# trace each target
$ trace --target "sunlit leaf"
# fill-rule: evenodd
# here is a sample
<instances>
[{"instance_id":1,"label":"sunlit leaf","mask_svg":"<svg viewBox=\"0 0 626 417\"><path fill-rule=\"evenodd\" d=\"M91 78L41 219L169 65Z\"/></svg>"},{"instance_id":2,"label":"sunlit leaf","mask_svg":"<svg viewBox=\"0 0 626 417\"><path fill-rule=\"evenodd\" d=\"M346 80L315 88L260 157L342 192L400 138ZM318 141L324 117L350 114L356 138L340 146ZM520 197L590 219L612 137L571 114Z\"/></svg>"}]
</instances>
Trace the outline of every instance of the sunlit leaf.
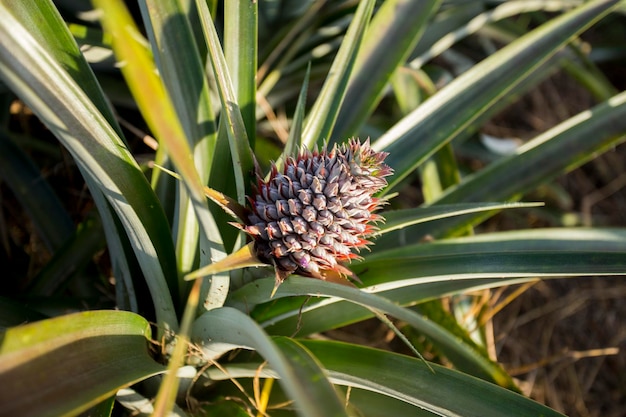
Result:
<instances>
[{"instance_id":1,"label":"sunlit leaf","mask_svg":"<svg viewBox=\"0 0 626 417\"><path fill-rule=\"evenodd\" d=\"M588 27L611 10L619 2L615 0L595 0L587 3L574 10L552 20L490 56L461 75L388 130L372 145L378 150L384 150L391 153L386 162L395 169L395 174L390 181L390 190L438 149L450 141L474 120L536 69L574 36Z\"/></svg>"},{"instance_id":2,"label":"sunlit leaf","mask_svg":"<svg viewBox=\"0 0 626 417\"><path fill-rule=\"evenodd\" d=\"M163 367L154 361L149 355L148 344L150 329L148 322L141 317L132 313L117 311L95 311L74 314L7 329L2 334L3 343L0 347L0 383L4 387L0 392L0 401L2 405L2 414L26 416L59 415L75 415L110 397L119 389L163 371Z\"/></svg>"},{"instance_id":3,"label":"sunlit leaf","mask_svg":"<svg viewBox=\"0 0 626 417\"><path fill-rule=\"evenodd\" d=\"M80 71L79 80L71 78L76 72L68 73L74 62L82 62L78 49L73 42L60 43L51 36L39 33L36 38L16 19L4 3L0 3L0 75L3 79L37 115L68 150L80 168L101 212L113 209L132 243L135 255L145 275L154 303L160 331L178 326L172 294L176 300L177 280L173 247L165 216L145 177L116 130L116 125L112 126L106 116L109 112L101 113L94 103L106 103L98 87L85 91L87 87L95 82L91 71ZM66 26L54 9L47 7L48 13L41 15L51 27L60 32L67 32ZM92 81L80 87L77 81L82 81L84 77L91 77ZM106 225L114 229L114 224L110 222ZM57 56L62 56L64 61L58 61Z\"/></svg>"}]
</instances>

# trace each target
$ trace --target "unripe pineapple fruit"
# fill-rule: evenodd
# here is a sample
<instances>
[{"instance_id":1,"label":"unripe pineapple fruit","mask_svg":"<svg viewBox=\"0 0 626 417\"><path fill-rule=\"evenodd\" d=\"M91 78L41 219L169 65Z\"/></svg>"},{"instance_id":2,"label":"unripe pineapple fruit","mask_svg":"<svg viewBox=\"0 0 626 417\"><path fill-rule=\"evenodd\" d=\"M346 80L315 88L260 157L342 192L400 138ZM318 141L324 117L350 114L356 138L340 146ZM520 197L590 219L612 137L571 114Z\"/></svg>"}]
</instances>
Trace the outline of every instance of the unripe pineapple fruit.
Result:
<instances>
[{"instance_id":1,"label":"unripe pineapple fruit","mask_svg":"<svg viewBox=\"0 0 626 417\"><path fill-rule=\"evenodd\" d=\"M276 269L277 286L291 273L322 279L326 279L331 274L355 277L342 263L358 257L357 252L370 243L367 239L377 230L374 224L382 218L374 213L382 204L381 200L373 196L387 185L385 177L391 175L392 169L383 163L388 153L372 151L368 140L362 143L357 139L352 139L346 144L333 146L329 151L325 146L321 151L303 150L296 158L287 158L280 172L274 164L267 181L259 180L253 195L249 197L251 211L241 228L253 238L257 257L263 262L273 265Z\"/></svg>"}]
</instances>

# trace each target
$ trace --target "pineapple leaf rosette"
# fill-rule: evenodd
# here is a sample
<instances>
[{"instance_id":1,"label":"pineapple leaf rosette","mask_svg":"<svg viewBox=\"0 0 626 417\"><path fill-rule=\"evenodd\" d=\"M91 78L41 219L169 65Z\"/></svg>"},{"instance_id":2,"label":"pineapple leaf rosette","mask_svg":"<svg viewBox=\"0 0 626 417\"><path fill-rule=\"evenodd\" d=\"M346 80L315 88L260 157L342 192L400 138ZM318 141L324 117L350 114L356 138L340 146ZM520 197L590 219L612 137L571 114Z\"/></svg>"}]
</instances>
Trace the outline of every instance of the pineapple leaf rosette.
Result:
<instances>
[{"instance_id":1,"label":"pineapple leaf rosette","mask_svg":"<svg viewBox=\"0 0 626 417\"><path fill-rule=\"evenodd\" d=\"M247 233L252 239L251 243L228 257L188 275L188 280L230 269L261 264L274 266L276 275L275 290L291 274L349 284L348 277L358 281L358 277L344 265L351 260L359 257L358 252L367 246L377 230L376 223L382 220L381 215L375 213L385 202L374 196L387 185L386 177L392 174L392 169L383 163L388 153L373 151L368 140L362 143L359 139L352 138L347 144L335 145L329 150L325 145L321 150L304 149L295 157L288 157L280 171L274 163L267 179L259 179L248 199L251 207L244 207L215 190L207 189L206 195L240 220L234 225Z\"/></svg>"}]
</instances>

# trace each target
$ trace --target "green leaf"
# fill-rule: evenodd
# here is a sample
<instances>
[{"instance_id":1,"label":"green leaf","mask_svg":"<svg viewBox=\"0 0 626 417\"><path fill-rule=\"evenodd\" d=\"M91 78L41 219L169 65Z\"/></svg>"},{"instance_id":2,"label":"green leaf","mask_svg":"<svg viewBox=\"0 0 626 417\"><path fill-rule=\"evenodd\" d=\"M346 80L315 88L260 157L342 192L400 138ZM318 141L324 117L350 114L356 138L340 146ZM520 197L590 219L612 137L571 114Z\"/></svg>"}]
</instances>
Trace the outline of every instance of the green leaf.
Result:
<instances>
[{"instance_id":1,"label":"green leaf","mask_svg":"<svg viewBox=\"0 0 626 417\"><path fill-rule=\"evenodd\" d=\"M345 343L330 341L298 340L298 342L313 354L322 364L333 383L366 391L370 400L372 396L382 395L397 400L383 402L390 408L379 414L370 414L370 410L361 406L354 414L367 416L374 415L387 416L391 415L488 417L513 416L563 416L547 407L516 393L456 371L434 364L427 364L414 358L390 352ZM206 371L211 379L220 380L231 378L254 378L259 372L261 377L271 377L275 375L271 364L259 371L259 363L228 364L223 370L212 368ZM350 405L358 406L368 402L359 399L353 403L351 394L348 398ZM411 404L414 408L407 412L407 404Z\"/></svg>"},{"instance_id":2,"label":"green leaf","mask_svg":"<svg viewBox=\"0 0 626 417\"><path fill-rule=\"evenodd\" d=\"M553 229L495 233L405 246L371 255L353 268L366 284L364 291L379 294L402 305L413 304L454 293L476 289L481 286L496 286L499 280L504 286L525 277L550 277L590 275L613 275L625 272L626 231L619 229L563 229ZM258 320L272 326L285 320L284 331L288 334L294 331L296 320L302 319L301 335L325 330L352 322L352 312L347 312L347 302L339 299L325 300L310 303L301 312L302 300L287 300L273 300L271 311L259 306L253 313ZM271 290L271 279L263 279L234 291L228 301L229 305L248 308L270 301L266 292ZM286 292L292 284L302 288L288 290L294 295L303 290L308 282L311 291L320 282L309 279L289 278L284 284ZM311 314L317 309L321 310L318 317L305 320L306 315ZM360 311L359 320L372 316L366 312ZM332 307L336 303L343 306ZM277 296L282 296L279 289Z\"/></svg>"},{"instance_id":3,"label":"green leaf","mask_svg":"<svg viewBox=\"0 0 626 417\"><path fill-rule=\"evenodd\" d=\"M525 278L600 275L620 275L626 273L626 231L619 229L602 230L586 229L552 229L488 234L408 246L375 254L352 268L367 286L360 290L308 278L293 277L286 280L276 293L275 298L298 295L325 296L332 297L306 303L302 300L272 301L272 309L267 311L268 305L258 305L270 301L269 296L273 283L271 279L258 280L233 292L228 301L229 305L248 310L257 305L255 317L271 334L291 334L295 331L302 335L319 332L372 317L361 305L374 307L407 322L428 337L460 368L481 376L506 381L507 377L481 361L486 360L471 347L461 344L445 331L424 318L389 304L390 301L402 305L411 305L423 301L468 290L522 282Z\"/></svg>"},{"instance_id":4,"label":"green leaf","mask_svg":"<svg viewBox=\"0 0 626 417\"><path fill-rule=\"evenodd\" d=\"M250 146L254 149L256 130L256 100L258 32L257 16L258 12L258 2L245 0L224 1L224 4L224 30L224 51L227 64L232 75L233 86L237 99Z\"/></svg>"},{"instance_id":5,"label":"green leaf","mask_svg":"<svg viewBox=\"0 0 626 417\"><path fill-rule=\"evenodd\" d=\"M200 53L196 45L191 26L180 1L159 1L147 0L139 3L160 73L188 142L195 168L203 185L208 184L217 138L215 117L211 102L209 87ZM225 255L218 242L212 242L204 236L200 237L199 223L196 214L207 218L202 221L204 234L208 236L219 236L219 230L205 204L194 211L193 203L184 189L184 184L177 182L179 189L176 195L176 209L173 227L176 238L176 248L179 270L183 273L189 272L197 261L198 241L201 245L202 263L208 263L212 259L219 259ZM175 196L167 196L173 200Z\"/></svg>"},{"instance_id":6,"label":"green leaf","mask_svg":"<svg viewBox=\"0 0 626 417\"><path fill-rule=\"evenodd\" d=\"M167 328L176 329L178 324L170 291L175 294L177 278L173 246L164 213L145 177L125 145L107 119L94 104L100 101L105 102L99 89L90 89L87 96L85 88L95 82L92 72L71 64L83 60L74 41L59 43L55 37L37 32L37 24L29 28L37 34L36 38L12 15L13 10L1 2L0 10L0 75L7 84L37 115L64 145L77 163L102 213L112 207L125 229L148 284L155 307L160 332ZM70 36L58 13L40 14L36 7L31 12L47 20L47 24L54 29L55 36ZM92 78L92 82L82 84L83 77ZM98 195L104 195L107 201L100 199ZM168 289L167 280L172 284Z\"/></svg>"},{"instance_id":7,"label":"green leaf","mask_svg":"<svg viewBox=\"0 0 626 417\"><path fill-rule=\"evenodd\" d=\"M533 139L517 150L515 154L504 157L492 163L482 170L465 178L458 186L448 189L442 196L432 203L436 205L491 200L515 200L525 193L531 191L539 185L575 168L592 159L599 153L607 150L626 140L626 92L622 92L590 110L580 113ZM489 215L477 212L461 218L449 219L444 223L434 223L417 229L409 227L401 232L403 243L413 243L426 234L438 235L447 234L454 235L467 224L476 224Z\"/></svg>"},{"instance_id":8,"label":"green leaf","mask_svg":"<svg viewBox=\"0 0 626 417\"><path fill-rule=\"evenodd\" d=\"M284 390L297 407L299 415L308 417L321 416L343 416L347 415L338 395L332 388L323 371L307 351L293 341L286 339L272 340L249 316L233 308L225 307L206 312L196 320L193 329L193 341L201 347L210 360L234 348L255 349L274 368Z\"/></svg>"},{"instance_id":9,"label":"green leaf","mask_svg":"<svg viewBox=\"0 0 626 417\"><path fill-rule=\"evenodd\" d=\"M103 24L106 30L112 34L115 53L124 63L122 70L141 111L148 124L173 161L184 183L199 224L203 232L203 247L208 249L205 260L212 260L211 256L219 258L224 256L223 244L213 217L209 211L208 204L204 195L204 183L195 167L194 155L186 138L182 126L167 92L154 67L154 63L140 39L139 32L122 2L109 1L96 3L103 9ZM216 276L209 284L206 309L221 306L228 288L228 276ZM174 85L181 76L181 69L166 67ZM195 233L186 228L195 228L195 221L189 220L179 225L187 230L181 231L188 237L190 233L195 237ZM179 214L186 217L190 216L190 206L184 201ZM198 88L202 80L197 80L197 84L188 84L188 89ZM185 247L186 256L191 256L192 248ZM185 119L190 125L194 119ZM195 238L192 250L195 254ZM184 286L182 279L177 285ZM198 134L198 128L192 132ZM204 173L208 175L205 167ZM178 293L176 287L174 293Z\"/></svg>"},{"instance_id":10,"label":"green leaf","mask_svg":"<svg viewBox=\"0 0 626 417\"><path fill-rule=\"evenodd\" d=\"M617 4L618 0L595 0L587 3L572 11L560 16L536 29L482 61L457 78L390 129L373 144L374 149L384 150L390 153L386 162L395 169L395 174L390 181L389 191L427 158L465 129L469 124L526 78L568 41L606 14Z\"/></svg>"},{"instance_id":11,"label":"green leaf","mask_svg":"<svg viewBox=\"0 0 626 417\"><path fill-rule=\"evenodd\" d=\"M374 109L382 97L382 92L396 68L404 63L419 40L433 11L439 6L440 0L417 1L413 0L393 0L384 2L376 13L367 31L354 69L354 73L349 82L344 101L335 126L336 133L332 141L341 141L357 132L358 128Z\"/></svg>"},{"instance_id":12,"label":"green leaf","mask_svg":"<svg viewBox=\"0 0 626 417\"><path fill-rule=\"evenodd\" d=\"M302 142L306 147L311 148L316 144L320 144L331 139L333 128L345 94L349 78L356 60L356 56L363 41L364 34L374 7L375 1L365 0L360 2L347 32L335 57L323 87L307 118L304 129Z\"/></svg>"},{"instance_id":13,"label":"green leaf","mask_svg":"<svg viewBox=\"0 0 626 417\"><path fill-rule=\"evenodd\" d=\"M2 413L6 415L41 416L75 415L108 398L121 388L163 371L163 367L151 359L148 351L149 325L145 319L133 313L118 311L94 311L74 314L7 329L2 335L2 344L0 348L0 374Z\"/></svg>"},{"instance_id":14,"label":"green leaf","mask_svg":"<svg viewBox=\"0 0 626 417\"><path fill-rule=\"evenodd\" d=\"M121 69L140 110L146 122L161 145L166 147L168 154L174 162L180 175L187 186L195 205L199 207L207 206L203 193L203 184L193 162L193 154L187 141L181 124L168 93L157 73L153 59L142 40L141 35L126 7L122 2L113 0L109 1L98 0L94 3L102 12L102 24L106 33L110 34L113 40L112 45L118 61L123 62Z\"/></svg>"},{"instance_id":15,"label":"green leaf","mask_svg":"<svg viewBox=\"0 0 626 417\"><path fill-rule=\"evenodd\" d=\"M318 360L312 355L310 351L297 341L291 338L285 337L275 337L273 341L290 363L297 378L303 381L309 381L307 383L316 387L310 390L311 400L326 404L323 406L318 406L322 415L347 416L337 392L329 381L326 373Z\"/></svg>"},{"instance_id":16,"label":"green leaf","mask_svg":"<svg viewBox=\"0 0 626 417\"><path fill-rule=\"evenodd\" d=\"M266 330L271 334L293 334L296 330L298 335L303 336L337 328L375 317L370 310L365 309L361 306L342 300L320 300L313 298L306 300L301 297L296 298L284 298L274 301L269 310L267 305L262 304L252 311L252 315L258 322L266 323ZM431 280L427 278L414 284L405 282L400 286L389 289L384 287L376 292L376 287L367 289L401 305L410 305L450 295L527 282L535 278L499 278L469 278L461 280L443 280L437 279ZM292 277L291 281L286 281L286 286L295 281Z\"/></svg>"},{"instance_id":17,"label":"green leaf","mask_svg":"<svg viewBox=\"0 0 626 417\"><path fill-rule=\"evenodd\" d=\"M102 192L92 192L92 197L99 211L104 233L106 237L107 248L110 254L112 275L116 278L115 292L116 290L116 304L119 309L131 311L138 313L139 309L138 295L135 291L135 284L133 279L139 272L133 257L134 249L121 221ZM98 190L98 185L87 176L84 177L91 190Z\"/></svg>"},{"instance_id":18,"label":"green leaf","mask_svg":"<svg viewBox=\"0 0 626 417\"><path fill-rule=\"evenodd\" d=\"M595 157L598 153L609 149L626 140L626 92L622 92L606 101L565 121L522 146L514 154L500 159L479 172L467 178L458 186L450 189L434 203L439 204L455 203L493 199L501 200L525 193L560 174L570 171Z\"/></svg>"},{"instance_id":19,"label":"green leaf","mask_svg":"<svg viewBox=\"0 0 626 417\"><path fill-rule=\"evenodd\" d=\"M243 117L239 107L237 93L233 85L231 75L209 10L206 2L196 1L202 31L208 50L208 54L216 84L222 108L218 138L224 138L224 131L228 140L229 148L228 152L224 146L216 146L215 152L217 157L212 168L226 188L235 186L236 198L239 204L244 205L254 176L254 158L250 143ZM230 277L226 275L214 275L210 282L211 287L204 308L209 309L223 305L230 285ZM237 79L239 91L246 100L246 105L250 105L250 100L256 102L250 82L256 81L245 78L239 71L237 75L243 78ZM252 10L247 9L240 18L256 20L256 13ZM229 152L232 164L220 159ZM249 121L250 112L254 113L254 109L246 108L246 121ZM241 243L240 234L234 238L234 247ZM251 42L252 33L246 32L246 42ZM256 49L256 45L241 46ZM232 171L233 177L224 174ZM246 69L251 64L246 63ZM246 75L251 78L251 73ZM232 180L234 176L234 185Z\"/></svg>"},{"instance_id":20,"label":"green leaf","mask_svg":"<svg viewBox=\"0 0 626 417\"><path fill-rule=\"evenodd\" d=\"M484 212L496 212L504 209L523 208L542 206L544 203L467 203L463 204L458 204L440 205L429 207L421 207L391 211L387 211L382 213L386 221L379 228L378 234L383 234L398 230L404 229L409 226L417 224L424 223L451 217Z\"/></svg>"},{"instance_id":21,"label":"green leaf","mask_svg":"<svg viewBox=\"0 0 626 417\"><path fill-rule=\"evenodd\" d=\"M534 276L612 275L626 273L626 256L621 252L626 251L626 229L558 228L556 229L539 229L485 234L474 236L436 241L429 243L409 245L374 254L353 268L357 274L362 270L360 275L366 284L370 282L368 277L372 277L376 282L386 279L400 280L412 277L441 276L451 277Z\"/></svg>"},{"instance_id":22,"label":"green leaf","mask_svg":"<svg viewBox=\"0 0 626 417\"><path fill-rule=\"evenodd\" d=\"M443 189L457 184L460 180L460 173L452 145L448 143L425 161L419 168L419 173L424 200L427 204L441 194ZM428 78L418 71L405 68L401 68L394 73L391 82L395 98L402 114L406 115L418 107L422 98L421 90L426 90L426 94L431 95L436 91L435 85L423 86L423 79Z\"/></svg>"},{"instance_id":23,"label":"green leaf","mask_svg":"<svg viewBox=\"0 0 626 417\"><path fill-rule=\"evenodd\" d=\"M445 329L425 317L410 310L397 305L396 303L377 294L372 294L371 289L360 289L324 281L311 279L301 279L290 277L278 289L275 298L298 295L319 296L332 297L322 301L312 308L323 308L327 304L331 304L345 300L368 309L378 310L404 321L431 339L446 355L453 362L462 369L470 370L474 374L497 382L506 386L511 378L496 364L474 346L465 345L458 340ZM269 280L256 280L251 286L243 287L247 289L245 296L241 290L237 291L237 306L245 305L247 309L265 296L271 291L267 286ZM287 311L261 323L262 326L268 328L286 317L298 316L309 308ZM291 327L285 334L289 334L300 329L297 323L295 328ZM249 294L252 289L256 290L256 294ZM403 283L406 289L408 283Z\"/></svg>"},{"instance_id":24,"label":"green leaf","mask_svg":"<svg viewBox=\"0 0 626 417\"><path fill-rule=\"evenodd\" d=\"M478 417L499 416L561 416L561 414L529 399L513 392L453 370L432 364L433 372L422 361L402 355L338 342L304 340L300 342L312 352L328 371L332 381L337 384L354 386L391 396L442 416L474 416ZM391 409L389 415L397 415Z\"/></svg>"},{"instance_id":25,"label":"green leaf","mask_svg":"<svg viewBox=\"0 0 626 417\"><path fill-rule=\"evenodd\" d=\"M436 414L398 399L372 391L364 389L356 388L350 386L345 390L349 408L357 410L355 413L366 411L367 417L389 417L390 413L399 416L424 417L429 417L436 416Z\"/></svg>"},{"instance_id":26,"label":"green leaf","mask_svg":"<svg viewBox=\"0 0 626 417\"><path fill-rule=\"evenodd\" d=\"M244 206L253 175L254 170L253 155L249 141L230 73L220 43L215 27L207 6L205 2L197 0L196 2L205 40L208 47L209 56L222 106L222 123L229 139L230 149L237 192L237 201Z\"/></svg>"},{"instance_id":27,"label":"green leaf","mask_svg":"<svg viewBox=\"0 0 626 417\"><path fill-rule=\"evenodd\" d=\"M121 136L121 131L103 93L86 60L80 52L72 35L63 21L53 2L46 0L38 0L27 2L11 2L3 0L3 4L11 14L38 43L45 46L45 50L66 72L71 74L72 78L91 100L95 106L117 133Z\"/></svg>"}]
</instances>

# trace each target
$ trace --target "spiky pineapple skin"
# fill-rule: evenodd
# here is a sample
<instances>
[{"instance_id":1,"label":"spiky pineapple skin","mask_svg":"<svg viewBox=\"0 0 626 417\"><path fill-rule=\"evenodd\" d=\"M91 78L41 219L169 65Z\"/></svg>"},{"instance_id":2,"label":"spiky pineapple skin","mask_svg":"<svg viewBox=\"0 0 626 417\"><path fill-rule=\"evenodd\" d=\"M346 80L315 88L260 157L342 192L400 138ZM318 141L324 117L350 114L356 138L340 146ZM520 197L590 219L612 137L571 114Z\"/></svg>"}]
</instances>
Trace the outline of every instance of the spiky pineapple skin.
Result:
<instances>
[{"instance_id":1,"label":"spiky pineapple skin","mask_svg":"<svg viewBox=\"0 0 626 417\"><path fill-rule=\"evenodd\" d=\"M334 271L344 275L353 275L341 264L359 256L355 252L370 244L368 240L376 230L375 223L381 220L381 216L373 213L383 205L381 200L372 196L388 185L385 177L392 174L392 169L383 163L388 153L372 151L368 140L362 144L358 139L352 139L346 144L333 146L329 151L325 146L321 151L302 150L296 158L287 158L280 173L274 164L267 181L259 180L255 192L250 198L251 212L243 229L254 238L256 253L261 261L274 265L277 271L277 281L281 281L291 273L323 279L326 271Z\"/></svg>"}]
</instances>

